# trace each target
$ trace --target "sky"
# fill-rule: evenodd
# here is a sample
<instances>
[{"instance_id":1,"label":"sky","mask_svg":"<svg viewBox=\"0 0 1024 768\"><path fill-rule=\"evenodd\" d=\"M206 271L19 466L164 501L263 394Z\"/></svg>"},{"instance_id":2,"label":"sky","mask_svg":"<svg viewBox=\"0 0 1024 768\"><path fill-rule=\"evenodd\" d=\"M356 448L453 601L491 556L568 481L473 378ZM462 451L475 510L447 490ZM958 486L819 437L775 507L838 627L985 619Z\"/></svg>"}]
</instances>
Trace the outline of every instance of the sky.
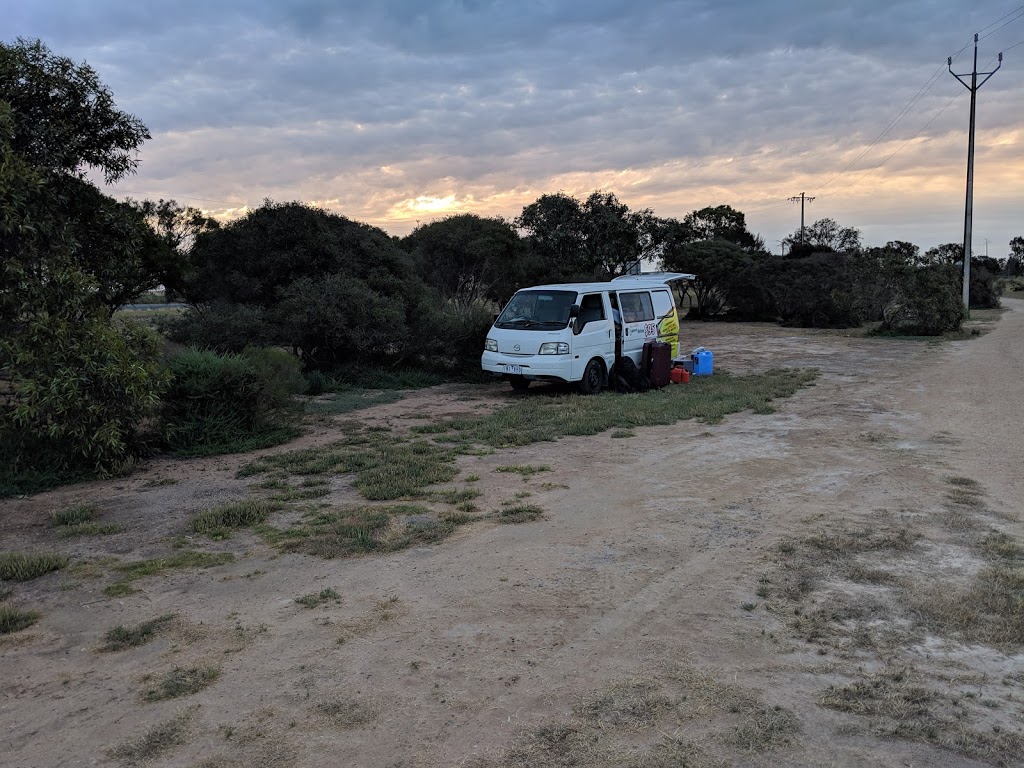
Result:
<instances>
[{"instance_id":1,"label":"sky","mask_svg":"<svg viewBox=\"0 0 1024 768\"><path fill-rule=\"evenodd\" d=\"M807 224L824 216L861 230L868 246L903 239L923 248L963 240L970 93L947 72L948 55L957 74L972 71L973 33L979 33L978 70L992 70L997 52L1006 51L1002 67L978 92L973 244L975 253L1005 257L1011 238L1024 232L1024 4L933 0L592 0L581 2L462 0L180 0L172 4L130 0L8 0L3 39L39 38L56 53L90 63L113 93L118 106L144 120L153 137L141 148L138 173L107 190L116 197L172 198L226 220L266 200L308 202L401 236L437 218L464 212L512 219L542 194L564 192L582 198L601 188L632 207L679 219L693 209L725 203L739 209L772 250L800 225L800 206L787 199L805 192Z\"/></svg>"}]
</instances>

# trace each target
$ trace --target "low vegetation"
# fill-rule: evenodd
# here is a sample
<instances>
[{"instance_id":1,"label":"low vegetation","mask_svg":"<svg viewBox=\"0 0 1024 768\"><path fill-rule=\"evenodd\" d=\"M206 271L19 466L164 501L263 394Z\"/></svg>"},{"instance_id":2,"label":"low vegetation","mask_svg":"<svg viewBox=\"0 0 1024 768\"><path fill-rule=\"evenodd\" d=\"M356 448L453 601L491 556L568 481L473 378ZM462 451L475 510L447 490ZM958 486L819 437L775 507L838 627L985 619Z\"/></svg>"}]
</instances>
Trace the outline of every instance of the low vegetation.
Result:
<instances>
[{"instance_id":1,"label":"low vegetation","mask_svg":"<svg viewBox=\"0 0 1024 768\"><path fill-rule=\"evenodd\" d=\"M212 685L220 675L220 668L212 665L198 665L185 667L176 667L160 677L155 684L145 689L140 695L143 701L154 702L183 697L194 694Z\"/></svg>"},{"instance_id":2,"label":"low vegetation","mask_svg":"<svg viewBox=\"0 0 1024 768\"><path fill-rule=\"evenodd\" d=\"M40 617L40 612L29 610L22 610L12 607L4 605L0 605L0 635L15 633L31 626L37 622Z\"/></svg>"},{"instance_id":3,"label":"low vegetation","mask_svg":"<svg viewBox=\"0 0 1024 768\"><path fill-rule=\"evenodd\" d=\"M27 581L32 580L54 571L60 570L68 565L69 557L53 552L0 552L0 580L9 581Z\"/></svg>"},{"instance_id":4,"label":"low vegetation","mask_svg":"<svg viewBox=\"0 0 1024 768\"><path fill-rule=\"evenodd\" d=\"M203 534L215 539L226 538L230 530L257 525L266 521L270 514L281 508L281 503L250 499L245 501L229 503L198 513L189 520L188 529L195 533Z\"/></svg>"},{"instance_id":5,"label":"low vegetation","mask_svg":"<svg viewBox=\"0 0 1024 768\"><path fill-rule=\"evenodd\" d=\"M139 737L124 742L112 748L107 752L110 757L132 766L158 758L170 752L175 748L186 743L192 723L198 711L198 707L190 707L179 712L172 717L155 725Z\"/></svg>"},{"instance_id":6,"label":"low vegetation","mask_svg":"<svg viewBox=\"0 0 1024 768\"><path fill-rule=\"evenodd\" d=\"M295 599L296 603L310 609L314 608L328 601L340 601L340 594L332 588L326 588L317 593L311 593Z\"/></svg>"},{"instance_id":7,"label":"low vegetation","mask_svg":"<svg viewBox=\"0 0 1024 768\"><path fill-rule=\"evenodd\" d=\"M164 631L177 616L174 614L167 614L130 627L123 625L118 625L108 630L104 636L104 644L98 649L102 652L116 652L144 645L150 642L158 636L160 632Z\"/></svg>"},{"instance_id":8,"label":"low vegetation","mask_svg":"<svg viewBox=\"0 0 1024 768\"><path fill-rule=\"evenodd\" d=\"M322 509L308 512L301 522L289 528L281 529L264 526L258 530L266 539L286 551L299 552L330 558L399 551L409 547L437 542L451 535L460 526L476 518L458 513L436 513L424 506L412 504L386 506L360 506Z\"/></svg>"},{"instance_id":9,"label":"low vegetation","mask_svg":"<svg viewBox=\"0 0 1024 768\"><path fill-rule=\"evenodd\" d=\"M227 552L210 553L192 550L188 550L160 558L155 558L114 565L115 570L121 574L120 579L107 587L103 592L109 596L124 596L136 591L132 584L136 580L174 570L186 568L207 568L214 567L234 561L234 554Z\"/></svg>"}]
</instances>

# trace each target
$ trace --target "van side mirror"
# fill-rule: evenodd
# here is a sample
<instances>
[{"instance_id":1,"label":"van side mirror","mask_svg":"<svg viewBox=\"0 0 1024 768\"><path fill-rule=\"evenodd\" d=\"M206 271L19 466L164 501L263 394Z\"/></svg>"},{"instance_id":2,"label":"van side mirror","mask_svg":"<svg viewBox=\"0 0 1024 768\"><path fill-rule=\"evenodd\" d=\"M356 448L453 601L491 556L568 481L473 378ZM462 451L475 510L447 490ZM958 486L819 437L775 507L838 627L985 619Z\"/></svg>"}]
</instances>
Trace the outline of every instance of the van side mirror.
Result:
<instances>
[{"instance_id":1,"label":"van side mirror","mask_svg":"<svg viewBox=\"0 0 1024 768\"><path fill-rule=\"evenodd\" d=\"M580 306L577 304L573 304L569 309L569 317L570 319L578 317L580 313Z\"/></svg>"}]
</instances>

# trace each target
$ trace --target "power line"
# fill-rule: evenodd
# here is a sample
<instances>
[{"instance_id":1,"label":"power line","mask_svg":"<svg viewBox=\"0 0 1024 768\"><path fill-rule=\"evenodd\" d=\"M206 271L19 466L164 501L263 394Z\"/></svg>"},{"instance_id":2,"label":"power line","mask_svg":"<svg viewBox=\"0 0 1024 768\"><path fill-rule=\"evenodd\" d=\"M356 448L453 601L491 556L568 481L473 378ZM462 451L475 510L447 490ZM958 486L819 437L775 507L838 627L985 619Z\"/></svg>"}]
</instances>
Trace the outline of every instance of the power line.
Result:
<instances>
[{"instance_id":1,"label":"power line","mask_svg":"<svg viewBox=\"0 0 1024 768\"><path fill-rule=\"evenodd\" d=\"M1009 12L999 19L985 27L977 31L979 35L983 32L994 26L1008 17L1014 14L1024 10L1024 5L1023 5ZM966 49L970 44L970 40L965 47Z\"/></svg>"},{"instance_id":2,"label":"power line","mask_svg":"<svg viewBox=\"0 0 1024 768\"><path fill-rule=\"evenodd\" d=\"M235 207L249 207L248 203L233 201L227 201L177 195L168 197L171 199L189 201L215 203L227 205ZM136 192L130 191L117 190L117 193L126 196L138 196L144 198L150 197L149 195L141 194Z\"/></svg>"},{"instance_id":3,"label":"power line","mask_svg":"<svg viewBox=\"0 0 1024 768\"><path fill-rule=\"evenodd\" d=\"M983 36L979 37L979 40L983 40L997 32L1012 23L1024 17L1024 5L1003 17L1004 19L1016 12L1018 15L1002 24L998 27L989 32Z\"/></svg>"}]
</instances>

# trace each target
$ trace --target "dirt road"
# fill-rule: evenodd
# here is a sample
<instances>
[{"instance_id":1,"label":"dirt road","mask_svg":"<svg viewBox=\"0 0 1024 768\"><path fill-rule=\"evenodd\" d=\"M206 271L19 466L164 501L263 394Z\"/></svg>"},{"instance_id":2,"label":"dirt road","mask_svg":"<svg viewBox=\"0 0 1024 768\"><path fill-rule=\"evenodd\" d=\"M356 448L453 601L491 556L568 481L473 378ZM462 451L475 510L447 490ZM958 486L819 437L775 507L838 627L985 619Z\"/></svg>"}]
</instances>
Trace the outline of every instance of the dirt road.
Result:
<instances>
[{"instance_id":1,"label":"dirt road","mask_svg":"<svg viewBox=\"0 0 1024 768\"><path fill-rule=\"evenodd\" d=\"M472 524L438 545L345 561L276 553L249 533L224 544L238 555L234 564L147 579L140 594L108 599L88 569L45 577L16 590L15 598L44 611L39 625L0 640L0 766L112 765L146 757L144 752L107 753L178 717L182 727L150 761L160 766L709 765L1017 765L1024 697L1020 645L943 630L931 591L967 590L985 565L979 542L996 530L1023 542L1024 301L1005 300L1009 311L981 338L938 344L724 324L686 326L683 345L713 348L717 365L737 374L776 366L818 367L823 377L766 415L736 414L716 426L693 422L638 430L633 438L572 438L460 459L461 476L479 475L485 509L524 492L547 511L544 520L520 525ZM48 512L74 502L97 501L116 522L149 535L60 545L74 557L145 554L161 550L194 510L246 493L246 481L234 478L239 458L157 465L130 478L0 503L4 549L38 548L53 541L43 522ZM139 692L166 670L193 663L218 667L217 683L187 698L140 704ZM384 422L475 407L464 391L441 388L363 413L361 418ZM154 643L117 653L97 653L105 630L168 614L179 617ZM493 470L516 462L552 468L526 480ZM330 588L341 596L311 609L296 604L295 597ZM847 548L820 545L820 537L855 531ZM153 482L178 472L176 485ZM336 500L356 498L341 485Z\"/></svg>"}]
</instances>

